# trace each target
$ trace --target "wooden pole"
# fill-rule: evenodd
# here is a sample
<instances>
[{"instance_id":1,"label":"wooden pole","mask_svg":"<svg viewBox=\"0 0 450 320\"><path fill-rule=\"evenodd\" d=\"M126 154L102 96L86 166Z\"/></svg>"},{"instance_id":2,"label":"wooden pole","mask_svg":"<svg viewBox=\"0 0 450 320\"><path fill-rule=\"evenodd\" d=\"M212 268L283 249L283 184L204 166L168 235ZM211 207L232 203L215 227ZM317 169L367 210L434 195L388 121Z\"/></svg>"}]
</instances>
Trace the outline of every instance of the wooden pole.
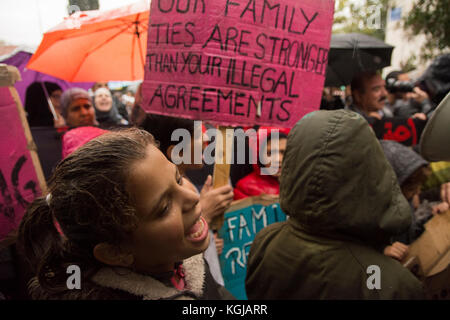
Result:
<instances>
[{"instance_id":1,"label":"wooden pole","mask_svg":"<svg viewBox=\"0 0 450 320\"><path fill-rule=\"evenodd\" d=\"M219 126L218 130L221 134L216 136L215 161L213 179L213 187L216 188L229 184L230 170L231 157L232 153L233 135L234 131L232 127L223 126ZM222 226L224 222L224 216L223 214L214 218L212 221L210 226L212 230L219 230ZM219 136L222 138L217 138Z\"/></svg>"}]
</instances>

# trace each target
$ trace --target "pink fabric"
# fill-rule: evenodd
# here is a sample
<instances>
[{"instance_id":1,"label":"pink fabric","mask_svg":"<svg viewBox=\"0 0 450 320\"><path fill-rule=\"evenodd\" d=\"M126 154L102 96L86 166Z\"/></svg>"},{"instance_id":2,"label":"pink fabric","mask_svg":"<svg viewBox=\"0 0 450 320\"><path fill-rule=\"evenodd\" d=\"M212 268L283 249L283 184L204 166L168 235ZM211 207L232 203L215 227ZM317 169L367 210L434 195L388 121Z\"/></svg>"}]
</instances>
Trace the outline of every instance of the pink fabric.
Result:
<instances>
[{"instance_id":1,"label":"pink fabric","mask_svg":"<svg viewBox=\"0 0 450 320\"><path fill-rule=\"evenodd\" d=\"M180 264L174 271L174 273L172 277L171 276L171 281L174 286L176 289L181 291L182 290L185 288L185 282L184 278L185 276L184 269L182 264ZM179 279L177 281L177 274Z\"/></svg>"},{"instance_id":2,"label":"pink fabric","mask_svg":"<svg viewBox=\"0 0 450 320\"><path fill-rule=\"evenodd\" d=\"M59 223L56 219L57 218L53 218L53 222L54 226L55 227L57 231L63 239L67 239L67 238L62 230L62 229Z\"/></svg>"},{"instance_id":3,"label":"pink fabric","mask_svg":"<svg viewBox=\"0 0 450 320\"><path fill-rule=\"evenodd\" d=\"M86 127L81 127L73 129L64 134L62 142L62 155L63 159L72 153L91 140L109 131L95 127L89 126L84 126Z\"/></svg>"}]
</instances>

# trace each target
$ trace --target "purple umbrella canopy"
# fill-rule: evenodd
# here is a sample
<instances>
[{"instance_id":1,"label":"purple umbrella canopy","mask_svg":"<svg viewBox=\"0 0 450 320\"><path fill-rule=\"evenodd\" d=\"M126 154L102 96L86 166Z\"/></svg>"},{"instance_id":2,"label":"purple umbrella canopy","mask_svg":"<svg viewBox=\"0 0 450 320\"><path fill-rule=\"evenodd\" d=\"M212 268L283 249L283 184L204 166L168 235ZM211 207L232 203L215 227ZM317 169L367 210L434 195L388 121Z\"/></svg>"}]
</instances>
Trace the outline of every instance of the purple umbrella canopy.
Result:
<instances>
[{"instance_id":1,"label":"purple umbrella canopy","mask_svg":"<svg viewBox=\"0 0 450 320\"><path fill-rule=\"evenodd\" d=\"M26 66L33 53L27 50L21 49L17 49L13 51L13 52L6 56L0 57L0 63L2 63L14 66L18 69L22 77L22 81L16 82L15 87L21 99L23 106L25 102L26 91L29 85L30 85L34 82L53 82L60 86L63 91L73 87L77 87L82 88L87 90L93 86L94 82L68 82L64 80L42 73L32 70L26 68Z\"/></svg>"}]
</instances>

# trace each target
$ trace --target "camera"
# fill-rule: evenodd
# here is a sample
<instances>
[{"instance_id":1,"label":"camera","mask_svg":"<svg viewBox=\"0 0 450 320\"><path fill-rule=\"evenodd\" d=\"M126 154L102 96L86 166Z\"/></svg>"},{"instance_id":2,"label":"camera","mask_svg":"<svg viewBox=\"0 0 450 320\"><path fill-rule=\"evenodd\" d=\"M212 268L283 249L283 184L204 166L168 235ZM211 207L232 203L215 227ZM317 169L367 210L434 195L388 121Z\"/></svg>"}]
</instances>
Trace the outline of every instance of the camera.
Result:
<instances>
[{"instance_id":1,"label":"camera","mask_svg":"<svg viewBox=\"0 0 450 320\"><path fill-rule=\"evenodd\" d=\"M402 93L413 92L415 85L413 82L407 81L401 81L391 78L386 81L386 89L391 93Z\"/></svg>"}]
</instances>

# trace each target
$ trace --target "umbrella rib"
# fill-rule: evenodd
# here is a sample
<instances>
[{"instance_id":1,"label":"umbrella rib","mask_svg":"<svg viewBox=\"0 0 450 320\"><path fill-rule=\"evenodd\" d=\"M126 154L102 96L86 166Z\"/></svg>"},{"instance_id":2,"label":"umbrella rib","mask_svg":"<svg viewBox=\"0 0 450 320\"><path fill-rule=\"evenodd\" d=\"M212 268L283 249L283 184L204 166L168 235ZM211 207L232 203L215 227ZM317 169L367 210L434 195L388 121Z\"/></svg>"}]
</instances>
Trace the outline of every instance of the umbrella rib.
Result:
<instances>
[{"instance_id":1,"label":"umbrella rib","mask_svg":"<svg viewBox=\"0 0 450 320\"><path fill-rule=\"evenodd\" d=\"M142 68L146 68L145 67L144 57L142 53L142 48L140 39L138 39L138 43L140 56L141 60Z\"/></svg>"},{"instance_id":2,"label":"umbrella rib","mask_svg":"<svg viewBox=\"0 0 450 320\"><path fill-rule=\"evenodd\" d=\"M141 40L139 34L138 35L137 40L139 49L139 53L142 67L143 68L145 67L144 60L142 52ZM139 22L139 26L142 26L141 22L140 24ZM141 14L138 14L137 18L139 18L139 15Z\"/></svg>"},{"instance_id":3,"label":"umbrella rib","mask_svg":"<svg viewBox=\"0 0 450 320\"><path fill-rule=\"evenodd\" d=\"M142 51L141 40L140 36L141 32L139 31L139 27L142 27L142 23L140 22L139 17L140 13L138 13L134 22L135 26L135 35L137 36L132 38L132 75L133 79L136 79L135 70L135 62L134 58L135 48L135 44L136 40L138 44L138 49L140 57L142 68L144 68L144 61ZM145 29L145 26L142 28L141 29Z\"/></svg>"},{"instance_id":4,"label":"umbrella rib","mask_svg":"<svg viewBox=\"0 0 450 320\"><path fill-rule=\"evenodd\" d=\"M81 59L80 63L78 66L77 71L74 75L71 80L73 81L80 70L83 62L88 56L104 45L108 43L118 36L124 31L128 29L130 26L131 25L127 25L127 26L120 30L112 36L104 41L100 44L87 52L84 57L85 58Z\"/></svg>"},{"instance_id":5,"label":"umbrella rib","mask_svg":"<svg viewBox=\"0 0 450 320\"><path fill-rule=\"evenodd\" d=\"M139 48L139 52L141 63L143 66L143 62L142 49L140 39L140 33L139 27L143 25L142 24L139 19L140 13L138 13L134 22L133 23L135 26L135 30L134 34L137 36L132 38L132 57L131 61L132 65L131 64L132 70L132 78L136 80L135 69L135 61L134 57L135 53L135 42L137 41Z\"/></svg>"},{"instance_id":6,"label":"umbrella rib","mask_svg":"<svg viewBox=\"0 0 450 320\"><path fill-rule=\"evenodd\" d=\"M135 78L134 69L134 60L135 44L135 40L136 38L138 42L139 40L139 34L138 27L139 26L135 25L136 30L134 34L138 37L137 38L133 36L132 39L131 57L131 71L133 79Z\"/></svg>"}]
</instances>

